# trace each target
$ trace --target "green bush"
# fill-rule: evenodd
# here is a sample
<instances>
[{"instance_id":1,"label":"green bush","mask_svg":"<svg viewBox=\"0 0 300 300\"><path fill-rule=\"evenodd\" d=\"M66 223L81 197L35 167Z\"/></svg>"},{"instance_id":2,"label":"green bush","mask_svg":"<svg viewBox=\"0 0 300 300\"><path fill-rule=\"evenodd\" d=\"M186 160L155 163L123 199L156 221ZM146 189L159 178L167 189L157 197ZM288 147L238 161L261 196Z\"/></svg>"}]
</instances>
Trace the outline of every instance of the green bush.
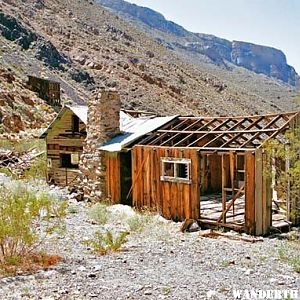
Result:
<instances>
[{"instance_id":1,"label":"green bush","mask_svg":"<svg viewBox=\"0 0 300 300\"><path fill-rule=\"evenodd\" d=\"M32 189L25 183L20 183L14 182L8 186L0 186L0 196L1 200L0 205L0 264L17 264L26 256L37 251L44 238L55 230L61 228L67 205L66 201L58 201L45 192L37 192Z\"/></svg>"},{"instance_id":2,"label":"green bush","mask_svg":"<svg viewBox=\"0 0 300 300\"><path fill-rule=\"evenodd\" d=\"M0 148L17 151L18 152L25 152L33 148L36 148L37 152L41 152L46 150L46 145L44 140L33 138L24 139L20 140L9 140L5 138L0 138Z\"/></svg>"},{"instance_id":3,"label":"green bush","mask_svg":"<svg viewBox=\"0 0 300 300\"><path fill-rule=\"evenodd\" d=\"M102 255L104 255L111 251L115 252L120 250L123 244L127 242L127 237L129 234L129 232L122 232L115 236L113 234L111 231L108 231L105 233L98 231L94 234L93 238L85 241L83 243L88 246L91 247L93 252Z\"/></svg>"},{"instance_id":4,"label":"green bush","mask_svg":"<svg viewBox=\"0 0 300 300\"><path fill-rule=\"evenodd\" d=\"M150 213L146 212L142 214L138 213L128 219L127 221L130 231L135 232L139 232L143 231L146 226L152 221L152 217L151 217Z\"/></svg>"},{"instance_id":5,"label":"green bush","mask_svg":"<svg viewBox=\"0 0 300 300\"><path fill-rule=\"evenodd\" d=\"M108 220L108 217L107 204L101 203L96 203L96 204L92 206L89 210L88 214L91 219L98 224L106 224Z\"/></svg>"},{"instance_id":6,"label":"green bush","mask_svg":"<svg viewBox=\"0 0 300 300\"><path fill-rule=\"evenodd\" d=\"M268 167L269 172L266 172L266 176L267 176L271 179L276 178L274 187L280 197L281 198L286 200L288 196L291 199L299 199L300 181L300 129L295 130L291 130L286 132L282 141L274 139L271 140L266 143L264 148L267 158L265 163ZM294 209L291 213L291 217L295 219L299 217L300 207L294 207ZM286 169L284 164L289 161L289 167L290 168ZM276 161L275 165L271 165ZM287 207L282 207L285 209ZM272 168L275 167L275 170Z\"/></svg>"},{"instance_id":7,"label":"green bush","mask_svg":"<svg viewBox=\"0 0 300 300\"><path fill-rule=\"evenodd\" d=\"M44 154L34 159L30 166L30 168L24 172L24 178L29 179L46 179L47 173L47 167L46 158L46 154Z\"/></svg>"}]
</instances>

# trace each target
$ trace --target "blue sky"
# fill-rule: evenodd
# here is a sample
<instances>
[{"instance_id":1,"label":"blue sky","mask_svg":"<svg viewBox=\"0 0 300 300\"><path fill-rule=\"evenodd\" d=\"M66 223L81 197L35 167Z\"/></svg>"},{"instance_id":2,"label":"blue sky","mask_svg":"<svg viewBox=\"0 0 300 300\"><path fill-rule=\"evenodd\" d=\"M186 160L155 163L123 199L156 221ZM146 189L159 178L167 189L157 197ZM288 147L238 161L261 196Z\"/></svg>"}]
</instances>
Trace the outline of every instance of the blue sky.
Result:
<instances>
[{"instance_id":1,"label":"blue sky","mask_svg":"<svg viewBox=\"0 0 300 300\"><path fill-rule=\"evenodd\" d=\"M213 34L217 36L231 40L237 40L250 42L274 47L282 50L287 56L288 63L295 67L296 71L300 74L300 0L126 0L129 2L139 5L149 7L162 13L166 18L175 22L194 32Z\"/></svg>"}]
</instances>

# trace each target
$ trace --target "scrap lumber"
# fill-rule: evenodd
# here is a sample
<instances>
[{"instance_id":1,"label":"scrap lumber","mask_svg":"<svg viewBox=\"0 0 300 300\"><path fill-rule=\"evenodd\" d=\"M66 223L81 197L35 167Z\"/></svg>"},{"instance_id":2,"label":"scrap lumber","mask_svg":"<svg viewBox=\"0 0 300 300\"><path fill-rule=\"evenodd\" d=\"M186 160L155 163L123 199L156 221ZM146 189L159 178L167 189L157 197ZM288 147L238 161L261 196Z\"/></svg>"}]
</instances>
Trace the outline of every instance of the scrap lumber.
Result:
<instances>
[{"instance_id":1,"label":"scrap lumber","mask_svg":"<svg viewBox=\"0 0 300 300\"><path fill-rule=\"evenodd\" d=\"M264 241L262 240L264 239L255 237L247 236L243 236L230 233L225 233L218 231L214 231L216 230L208 229L210 230L205 230L200 232L199 235L201 237L216 238L221 237L225 237L232 240L236 240L248 242L252 243Z\"/></svg>"},{"instance_id":2,"label":"scrap lumber","mask_svg":"<svg viewBox=\"0 0 300 300\"><path fill-rule=\"evenodd\" d=\"M42 152L37 153L35 148L32 148L27 151L20 152L16 151L1 149L0 150L0 168L4 168L8 170L10 173L19 177L22 176L25 171L29 169L33 161L45 153L44 151Z\"/></svg>"}]
</instances>

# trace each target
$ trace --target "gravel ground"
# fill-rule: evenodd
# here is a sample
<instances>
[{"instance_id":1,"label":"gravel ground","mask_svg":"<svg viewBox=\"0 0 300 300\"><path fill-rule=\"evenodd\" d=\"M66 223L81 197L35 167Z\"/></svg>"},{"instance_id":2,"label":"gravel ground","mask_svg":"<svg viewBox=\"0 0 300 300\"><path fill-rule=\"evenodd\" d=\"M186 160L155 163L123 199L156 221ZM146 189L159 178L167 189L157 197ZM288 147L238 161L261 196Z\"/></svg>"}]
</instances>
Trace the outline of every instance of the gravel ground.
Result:
<instances>
[{"instance_id":1,"label":"gravel ground","mask_svg":"<svg viewBox=\"0 0 300 300\"><path fill-rule=\"evenodd\" d=\"M46 247L49 252L61 255L65 260L47 270L43 270L33 274L10 277L0 279L0 299L139 299L234 299L232 289L280 289L300 289L300 274L296 273L291 265L280 256L283 250L299 258L299 248L293 248L289 242L283 239L273 238L266 238L261 241L254 243L232 240L224 237L218 238L204 238L199 236L199 232L189 233L183 233L179 231L180 225L156 216L154 216L141 232L131 232L122 251L101 256L95 255L82 241L91 237L96 230L110 230L115 231L128 230L128 220L134 212L130 209L118 205L110 208L110 216L106 225L97 225L93 223L87 213L88 209L85 203L72 200L66 222L66 232L62 235L53 235L48 241Z\"/></svg>"}]
</instances>

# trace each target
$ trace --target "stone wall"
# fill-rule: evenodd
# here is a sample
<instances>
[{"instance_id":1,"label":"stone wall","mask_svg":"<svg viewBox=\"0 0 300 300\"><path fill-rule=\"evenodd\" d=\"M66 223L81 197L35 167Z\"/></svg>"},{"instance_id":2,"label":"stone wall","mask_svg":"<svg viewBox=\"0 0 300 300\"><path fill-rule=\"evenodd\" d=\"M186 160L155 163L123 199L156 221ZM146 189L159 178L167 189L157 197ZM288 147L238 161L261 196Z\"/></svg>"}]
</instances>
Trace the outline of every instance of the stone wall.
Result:
<instances>
[{"instance_id":1,"label":"stone wall","mask_svg":"<svg viewBox=\"0 0 300 300\"><path fill-rule=\"evenodd\" d=\"M80 184L86 198L88 198L94 201L98 201L106 199L106 175L105 154L101 151L97 150L97 145L105 143L120 132L120 114L121 104L119 94L115 91L102 91L96 98L89 101L88 106L87 137L84 145L80 163L80 169L82 173L82 177L80 180Z\"/></svg>"}]
</instances>

